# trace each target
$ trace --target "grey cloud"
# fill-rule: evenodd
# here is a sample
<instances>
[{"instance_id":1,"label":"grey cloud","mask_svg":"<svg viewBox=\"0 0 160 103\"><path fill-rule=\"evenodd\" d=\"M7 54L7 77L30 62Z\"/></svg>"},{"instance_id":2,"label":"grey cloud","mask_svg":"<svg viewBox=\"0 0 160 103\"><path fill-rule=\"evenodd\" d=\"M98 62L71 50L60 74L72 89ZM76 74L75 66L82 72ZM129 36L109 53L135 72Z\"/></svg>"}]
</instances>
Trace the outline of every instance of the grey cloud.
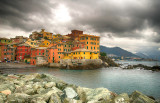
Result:
<instances>
[{"instance_id":1,"label":"grey cloud","mask_svg":"<svg viewBox=\"0 0 160 103\"><path fill-rule=\"evenodd\" d=\"M89 0L57 0L51 1L54 3L50 3L52 2L48 0L1 0L0 3L0 17L1 25L8 25L14 28L19 28L23 30L24 31L31 31L36 29L45 28L51 28L50 30L56 31L57 32L61 32L61 28L56 25L62 26L63 30L68 31L72 29L81 29L85 31L87 31L87 29L91 29L94 32L101 34L101 36L106 37L114 38L116 35L116 37L129 38L143 38L143 34L141 32L137 32L137 31L141 31L146 29L147 28L152 28L156 32L159 34L155 37L154 35L150 40L160 43L160 40L156 38L158 38L160 34L159 27L160 29L160 12L159 14L160 6L160 1L158 0L135 0L131 2L126 0L118 0L123 2L121 3L123 4L118 4L118 1L114 0L95 0L97 1ZM63 25L61 24L56 24L57 22L54 19L53 15L51 15L51 9L56 9L56 7L60 4L62 4L66 6L72 19L70 22ZM56 22L52 24L47 20L50 19ZM30 17L35 15L35 18ZM111 35L107 33L111 33L113 35Z\"/></svg>"}]
</instances>

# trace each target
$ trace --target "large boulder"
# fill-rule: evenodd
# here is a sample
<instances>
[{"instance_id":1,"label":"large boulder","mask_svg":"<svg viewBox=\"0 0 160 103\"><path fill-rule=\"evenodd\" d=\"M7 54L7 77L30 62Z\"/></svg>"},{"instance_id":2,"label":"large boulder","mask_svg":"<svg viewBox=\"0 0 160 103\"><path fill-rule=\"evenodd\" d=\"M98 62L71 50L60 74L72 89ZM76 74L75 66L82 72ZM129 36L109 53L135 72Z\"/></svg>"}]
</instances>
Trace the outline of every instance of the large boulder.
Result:
<instances>
[{"instance_id":1,"label":"large boulder","mask_svg":"<svg viewBox=\"0 0 160 103\"><path fill-rule=\"evenodd\" d=\"M13 93L15 94L8 95L7 99L7 103L28 103L29 102L29 98L30 96L26 94L22 93Z\"/></svg>"},{"instance_id":2,"label":"large boulder","mask_svg":"<svg viewBox=\"0 0 160 103\"><path fill-rule=\"evenodd\" d=\"M147 96L138 91L134 91L131 95L130 100L131 98L131 103L155 103L155 101Z\"/></svg>"},{"instance_id":3,"label":"large boulder","mask_svg":"<svg viewBox=\"0 0 160 103\"><path fill-rule=\"evenodd\" d=\"M54 93L55 94L52 94L50 98L49 103L62 103L60 96L58 94Z\"/></svg>"},{"instance_id":4,"label":"large boulder","mask_svg":"<svg viewBox=\"0 0 160 103\"><path fill-rule=\"evenodd\" d=\"M78 87L77 90L77 94L79 95L79 99L83 101L81 102L86 102L86 94L83 88L82 87Z\"/></svg>"},{"instance_id":5,"label":"large boulder","mask_svg":"<svg viewBox=\"0 0 160 103\"><path fill-rule=\"evenodd\" d=\"M107 89L105 88L99 88L95 89L83 88L86 95L86 100L89 101L94 101L95 103L98 102L99 103L101 101L106 101L106 103L108 103L112 102L112 101L115 96L114 94L113 96L113 93Z\"/></svg>"},{"instance_id":6,"label":"large boulder","mask_svg":"<svg viewBox=\"0 0 160 103\"><path fill-rule=\"evenodd\" d=\"M78 95L72 87L66 87L64 90L65 97L73 99L77 99L78 97Z\"/></svg>"},{"instance_id":7,"label":"large boulder","mask_svg":"<svg viewBox=\"0 0 160 103\"><path fill-rule=\"evenodd\" d=\"M119 95L114 98L114 103L129 103L130 101L129 97L127 93L123 93Z\"/></svg>"}]
</instances>

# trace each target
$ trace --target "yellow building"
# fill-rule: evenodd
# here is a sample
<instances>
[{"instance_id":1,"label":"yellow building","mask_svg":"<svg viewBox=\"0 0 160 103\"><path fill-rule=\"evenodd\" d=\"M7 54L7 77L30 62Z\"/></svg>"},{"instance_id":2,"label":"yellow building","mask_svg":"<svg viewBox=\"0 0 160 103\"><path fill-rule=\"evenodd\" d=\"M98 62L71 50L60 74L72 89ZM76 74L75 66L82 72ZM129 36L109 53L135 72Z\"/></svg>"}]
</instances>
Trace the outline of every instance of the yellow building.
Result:
<instances>
[{"instance_id":1,"label":"yellow building","mask_svg":"<svg viewBox=\"0 0 160 103\"><path fill-rule=\"evenodd\" d=\"M50 45L50 41L46 40L42 40L39 46L40 47L48 47Z\"/></svg>"},{"instance_id":2,"label":"yellow building","mask_svg":"<svg viewBox=\"0 0 160 103\"><path fill-rule=\"evenodd\" d=\"M77 49L75 50L64 54L64 58L62 59L99 59L99 53L85 49Z\"/></svg>"},{"instance_id":3,"label":"yellow building","mask_svg":"<svg viewBox=\"0 0 160 103\"><path fill-rule=\"evenodd\" d=\"M62 35L60 34L55 34L57 35L53 35L53 39L54 39L62 37Z\"/></svg>"},{"instance_id":4,"label":"yellow building","mask_svg":"<svg viewBox=\"0 0 160 103\"><path fill-rule=\"evenodd\" d=\"M41 32L39 33L43 34L43 38L46 39L47 39L51 40L52 38L52 34L54 33L46 32L45 33L45 29L41 29Z\"/></svg>"},{"instance_id":5,"label":"yellow building","mask_svg":"<svg viewBox=\"0 0 160 103\"><path fill-rule=\"evenodd\" d=\"M93 51L99 53L100 51L100 44L99 46L100 42L100 37L98 36L91 35L85 34L81 34L83 35L79 35L79 41L85 44L85 49Z\"/></svg>"},{"instance_id":6,"label":"yellow building","mask_svg":"<svg viewBox=\"0 0 160 103\"><path fill-rule=\"evenodd\" d=\"M40 44L38 40L36 40L28 39L25 43L31 46L32 47L38 47L39 43Z\"/></svg>"}]
</instances>

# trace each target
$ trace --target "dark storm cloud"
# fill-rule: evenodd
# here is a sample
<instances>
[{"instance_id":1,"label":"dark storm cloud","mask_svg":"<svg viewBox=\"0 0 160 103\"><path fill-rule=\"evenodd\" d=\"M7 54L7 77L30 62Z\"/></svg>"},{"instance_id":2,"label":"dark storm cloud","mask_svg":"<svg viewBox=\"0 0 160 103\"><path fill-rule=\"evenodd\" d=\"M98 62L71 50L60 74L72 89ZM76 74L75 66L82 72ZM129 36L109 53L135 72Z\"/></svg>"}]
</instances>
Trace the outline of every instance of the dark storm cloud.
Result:
<instances>
[{"instance_id":1,"label":"dark storm cloud","mask_svg":"<svg viewBox=\"0 0 160 103\"><path fill-rule=\"evenodd\" d=\"M37 16L37 18L42 17L40 18L49 17L50 15L50 7L53 6L54 8L54 5L51 5L48 0L0 0L0 17L1 25L8 25L14 28L19 28L23 30L24 31L29 31L34 29L38 25L43 25L39 23L42 21L36 22L36 18L32 18L32 16Z\"/></svg>"},{"instance_id":2,"label":"dark storm cloud","mask_svg":"<svg viewBox=\"0 0 160 103\"><path fill-rule=\"evenodd\" d=\"M131 0L119 0L122 2L122 6L121 4L116 4L116 2L112 2L112 0L98 1L94 1L94 2L90 0L84 1L85 0L78 1L74 2L70 2L68 3L68 7L70 7L72 16L75 24L79 25L88 25L92 27L95 31L103 34L106 32L111 32L115 35L113 36L124 37L131 37L136 38L143 37L143 34L140 32L148 27L149 28L153 28L155 31L157 27L160 28L160 12L159 14L160 6L160 1L158 0L134 0L134 2L128 2ZM160 33L159 31L158 34Z\"/></svg>"},{"instance_id":3,"label":"dark storm cloud","mask_svg":"<svg viewBox=\"0 0 160 103\"><path fill-rule=\"evenodd\" d=\"M154 31L157 32L157 36L152 36L152 38L146 40L152 40L159 43L160 41L158 38L160 34L159 27L160 29L160 12L159 14L160 6L160 1L158 0L95 0L97 1L89 0L51 0L55 3L51 3L51 1L47 0L0 0L0 19L1 25L7 25L12 27L13 28L19 28L24 31L29 31L29 32L36 29L45 28L51 28L51 26L54 30L55 31L59 32L57 31L62 30L58 26L63 26L62 28L69 31L72 29L81 29L87 32L88 27L91 30L92 30L91 33L94 32L101 34L101 36L114 38L115 37L140 38L144 38L144 35L142 31L144 31L148 28L150 28ZM58 24L56 20L53 16L52 9L58 9L56 8L59 4L63 4L68 10L71 17L71 21L63 25L62 24ZM54 24L47 20L49 19L55 22L55 24Z\"/></svg>"}]
</instances>

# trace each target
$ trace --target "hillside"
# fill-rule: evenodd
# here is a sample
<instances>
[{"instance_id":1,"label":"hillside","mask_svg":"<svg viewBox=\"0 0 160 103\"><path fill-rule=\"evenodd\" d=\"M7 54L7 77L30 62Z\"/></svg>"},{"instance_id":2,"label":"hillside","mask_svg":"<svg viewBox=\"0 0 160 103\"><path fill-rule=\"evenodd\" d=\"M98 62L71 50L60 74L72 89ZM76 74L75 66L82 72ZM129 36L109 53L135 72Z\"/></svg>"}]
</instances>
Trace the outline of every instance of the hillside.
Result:
<instances>
[{"instance_id":1,"label":"hillside","mask_svg":"<svg viewBox=\"0 0 160 103\"><path fill-rule=\"evenodd\" d=\"M130 52L119 47L115 47L111 48L103 46L100 46L100 51L103 52L108 53L106 54L111 54L115 55L119 57L123 56L126 57L138 57L138 56Z\"/></svg>"}]
</instances>

